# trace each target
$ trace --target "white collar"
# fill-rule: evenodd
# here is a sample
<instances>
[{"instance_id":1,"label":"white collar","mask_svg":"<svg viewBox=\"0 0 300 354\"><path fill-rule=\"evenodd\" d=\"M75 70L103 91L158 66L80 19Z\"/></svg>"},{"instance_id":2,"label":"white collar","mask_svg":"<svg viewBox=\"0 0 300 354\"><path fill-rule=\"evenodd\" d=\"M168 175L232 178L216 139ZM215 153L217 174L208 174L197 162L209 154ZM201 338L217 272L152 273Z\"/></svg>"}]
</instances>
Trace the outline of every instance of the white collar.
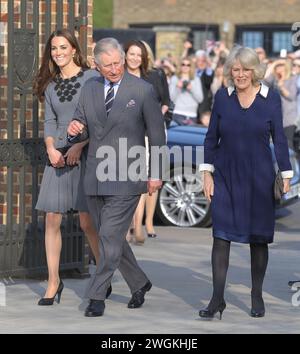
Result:
<instances>
[{"instance_id":1,"label":"white collar","mask_svg":"<svg viewBox=\"0 0 300 354\"><path fill-rule=\"evenodd\" d=\"M235 87L233 86L229 86L227 89L229 97L230 95L231 97L231 94L235 91Z\"/></svg>"},{"instance_id":2,"label":"white collar","mask_svg":"<svg viewBox=\"0 0 300 354\"><path fill-rule=\"evenodd\" d=\"M111 82L105 78L104 77L105 82L105 86L109 86ZM114 83L113 86L120 85L122 79L118 80L120 81Z\"/></svg>"},{"instance_id":3,"label":"white collar","mask_svg":"<svg viewBox=\"0 0 300 354\"><path fill-rule=\"evenodd\" d=\"M261 88L259 92L259 94L265 98L267 98L268 93L269 91L269 87L267 86L263 83L261 83Z\"/></svg>"},{"instance_id":4,"label":"white collar","mask_svg":"<svg viewBox=\"0 0 300 354\"><path fill-rule=\"evenodd\" d=\"M269 87L267 86L263 83L261 83L261 86L259 91L258 94L260 94L262 97L267 98L268 93L269 91ZM231 96L231 94L235 91L235 87L233 86L229 86L227 89L228 95Z\"/></svg>"}]
</instances>

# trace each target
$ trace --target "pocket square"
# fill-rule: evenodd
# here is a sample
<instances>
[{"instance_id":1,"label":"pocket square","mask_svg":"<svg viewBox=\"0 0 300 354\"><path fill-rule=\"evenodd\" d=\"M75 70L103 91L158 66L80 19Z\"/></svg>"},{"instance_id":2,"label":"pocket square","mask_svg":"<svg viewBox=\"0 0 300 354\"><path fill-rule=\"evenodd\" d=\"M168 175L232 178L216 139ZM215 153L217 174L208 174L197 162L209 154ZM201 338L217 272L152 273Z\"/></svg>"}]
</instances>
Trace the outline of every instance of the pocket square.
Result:
<instances>
[{"instance_id":1,"label":"pocket square","mask_svg":"<svg viewBox=\"0 0 300 354\"><path fill-rule=\"evenodd\" d=\"M136 103L132 98L127 104L126 107L134 107Z\"/></svg>"}]
</instances>

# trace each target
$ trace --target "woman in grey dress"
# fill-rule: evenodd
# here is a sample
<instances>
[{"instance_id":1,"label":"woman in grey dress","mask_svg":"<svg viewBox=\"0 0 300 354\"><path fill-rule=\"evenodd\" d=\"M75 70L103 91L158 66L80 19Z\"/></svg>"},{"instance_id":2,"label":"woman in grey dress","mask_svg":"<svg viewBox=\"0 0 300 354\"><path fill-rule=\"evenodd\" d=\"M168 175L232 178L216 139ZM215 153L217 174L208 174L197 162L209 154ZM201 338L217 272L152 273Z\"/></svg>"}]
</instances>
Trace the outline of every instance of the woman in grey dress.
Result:
<instances>
[{"instance_id":1,"label":"woman in grey dress","mask_svg":"<svg viewBox=\"0 0 300 354\"><path fill-rule=\"evenodd\" d=\"M53 32L47 41L41 67L34 84L36 94L40 101L45 101L45 112L44 135L49 161L45 168L38 198L36 209L46 211L46 220L45 241L47 261L49 275L48 282L48 287L44 297L39 301L38 305L52 305L56 294L59 302L63 284L59 277L59 262L62 242L60 228L63 214L72 209L79 211L80 225L87 238L97 262L99 258L98 237L88 211L83 188L82 179L85 165L84 148L87 142L74 144L64 155L57 149L67 146L67 128L69 123L73 118L80 94L81 88L88 79L99 74L95 70L91 70L81 53L79 45L74 35L67 28Z\"/></svg>"}]
</instances>

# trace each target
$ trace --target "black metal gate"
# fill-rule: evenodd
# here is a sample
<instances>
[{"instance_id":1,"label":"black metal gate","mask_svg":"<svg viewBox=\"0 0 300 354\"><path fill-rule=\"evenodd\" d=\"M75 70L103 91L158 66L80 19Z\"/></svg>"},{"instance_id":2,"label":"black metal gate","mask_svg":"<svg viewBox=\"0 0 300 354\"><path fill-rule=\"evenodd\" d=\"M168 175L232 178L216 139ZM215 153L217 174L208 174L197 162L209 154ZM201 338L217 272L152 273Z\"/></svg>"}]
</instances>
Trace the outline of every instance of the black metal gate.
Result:
<instances>
[{"instance_id":1,"label":"black metal gate","mask_svg":"<svg viewBox=\"0 0 300 354\"><path fill-rule=\"evenodd\" d=\"M87 21L88 1L66 0L53 1L25 0L18 1L7 0L7 53L8 59L6 69L2 67L0 72L1 78L1 102L6 105L6 120L1 117L0 158L0 210L1 214L0 235L0 276L33 276L47 271L44 244L44 215L35 209L40 183L45 163L46 154L43 139L43 114L36 99L32 95L32 81L39 65L40 51L51 32L55 29L65 27L78 32L83 52L86 53L87 45ZM62 227L63 245L61 259L61 270L78 270L83 273L86 269L85 244L84 237L79 227L77 214L70 213L63 220ZM53 8L57 14L53 16Z\"/></svg>"}]
</instances>

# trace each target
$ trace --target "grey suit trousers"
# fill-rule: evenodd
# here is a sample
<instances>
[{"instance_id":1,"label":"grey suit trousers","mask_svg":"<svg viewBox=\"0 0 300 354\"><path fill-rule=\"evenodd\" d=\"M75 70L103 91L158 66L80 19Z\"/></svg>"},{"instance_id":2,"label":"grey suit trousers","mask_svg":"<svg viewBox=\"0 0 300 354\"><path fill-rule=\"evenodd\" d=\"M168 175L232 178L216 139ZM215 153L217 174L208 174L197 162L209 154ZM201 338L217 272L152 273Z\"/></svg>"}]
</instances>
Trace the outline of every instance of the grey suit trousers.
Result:
<instances>
[{"instance_id":1,"label":"grey suit trousers","mask_svg":"<svg viewBox=\"0 0 300 354\"><path fill-rule=\"evenodd\" d=\"M145 285L148 279L137 263L136 259L126 239L126 235L133 217L133 216L141 195L128 196L124 195L113 195L111 196L87 196L88 209L91 215L99 236L100 257L100 261L95 273L92 275L86 290L85 297L97 300L105 300L107 289L111 282L114 271L118 268L128 285L132 294Z\"/></svg>"}]
</instances>

